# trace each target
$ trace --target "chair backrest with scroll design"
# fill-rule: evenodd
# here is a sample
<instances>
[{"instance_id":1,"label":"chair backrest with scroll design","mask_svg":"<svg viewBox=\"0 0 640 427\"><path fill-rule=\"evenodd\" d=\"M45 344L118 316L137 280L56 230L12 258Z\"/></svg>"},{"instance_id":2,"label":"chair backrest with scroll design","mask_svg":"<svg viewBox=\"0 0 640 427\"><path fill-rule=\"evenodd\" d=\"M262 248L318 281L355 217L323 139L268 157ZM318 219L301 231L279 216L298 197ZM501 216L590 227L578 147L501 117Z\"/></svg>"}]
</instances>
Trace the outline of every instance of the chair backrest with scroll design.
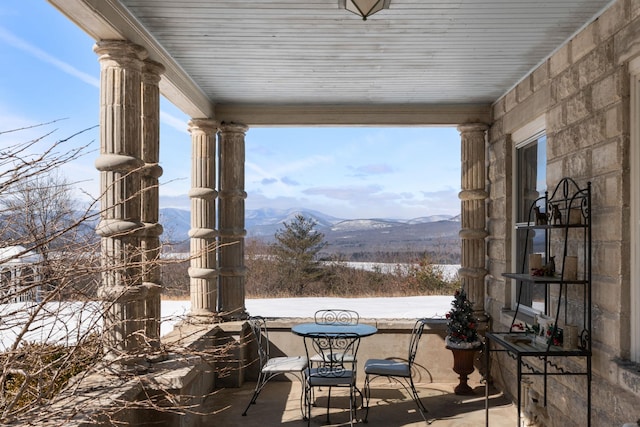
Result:
<instances>
[{"instance_id":1,"label":"chair backrest with scroll design","mask_svg":"<svg viewBox=\"0 0 640 427\"><path fill-rule=\"evenodd\" d=\"M343 309L323 309L316 311L314 317L315 323L320 324L354 325L359 323L359 313L353 310Z\"/></svg>"},{"instance_id":2,"label":"chair backrest with scroll design","mask_svg":"<svg viewBox=\"0 0 640 427\"><path fill-rule=\"evenodd\" d=\"M360 340L359 335L352 333L315 333L305 336L305 347L308 357L314 353L321 355L314 368L309 369L309 376L317 378L346 378L351 376L355 377L355 362Z\"/></svg>"}]
</instances>

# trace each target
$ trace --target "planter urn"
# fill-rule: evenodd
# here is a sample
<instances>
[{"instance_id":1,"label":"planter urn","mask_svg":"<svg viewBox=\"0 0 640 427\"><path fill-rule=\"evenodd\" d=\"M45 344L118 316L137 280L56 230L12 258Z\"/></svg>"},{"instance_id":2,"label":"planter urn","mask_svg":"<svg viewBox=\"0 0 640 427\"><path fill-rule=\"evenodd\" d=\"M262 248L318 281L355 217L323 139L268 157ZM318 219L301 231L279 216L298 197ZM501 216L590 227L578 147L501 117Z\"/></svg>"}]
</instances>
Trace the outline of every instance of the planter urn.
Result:
<instances>
[{"instance_id":1,"label":"planter urn","mask_svg":"<svg viewBox=\"0 0 640 427\"><path fill-rule=\"evenodd\" d=\"M448 346L446 347L452 351L454 360L453 371L459 375L459 384L454 389L455 394L460 395L470 395L474 394L473 389L467 383L469 375L474 372L474 361L476 353L480 348L456 348Z\"/></svg>"}]
</instances>

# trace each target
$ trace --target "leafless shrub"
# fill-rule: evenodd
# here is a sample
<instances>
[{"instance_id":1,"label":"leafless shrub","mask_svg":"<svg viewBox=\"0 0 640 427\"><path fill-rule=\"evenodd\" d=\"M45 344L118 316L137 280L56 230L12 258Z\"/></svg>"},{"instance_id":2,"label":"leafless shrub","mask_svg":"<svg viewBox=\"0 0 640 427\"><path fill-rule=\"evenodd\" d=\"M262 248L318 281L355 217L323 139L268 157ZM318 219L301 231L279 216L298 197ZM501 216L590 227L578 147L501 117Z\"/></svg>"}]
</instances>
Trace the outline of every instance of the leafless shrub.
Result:
<instances>
[{"instance_id":1,"label":"leafless shrub","mask_svg":"<svg viewBox=\"0 0 640 427\"><path fill-rule=\"evenodd\" d=\"M96 200L81 208L74 204L70 189L74 184L67 181L60 172L62 167L86 154L88 144L69 148L68 142L79 134L52 143L47 141L51 133L29 141L8 144L0 152L0 424L18 422L22 425L41 423L65 425L65 416L73 416L74 411L92 411L88 416L107 424L122 425L124 418L119 418L117 412L132 409L181 413L197 412L186 396L176 397L170 384L153 384L154 375L138 376L140 370L124 368L133 355L114 351L114 344L105 339L104 320L113 315L111 307L131 290L126 283L103 299L99 295L101 276L119 269L140 272L129 277L132 283L142 283L142 275L152 266L164 266L168 272L173 265L184 265L184 260L143 259L143 249L128 248L129 257L109 266L100 261L100 242L95 233L95 227L100 214ZM227 347L214 345L202 348L185 347L181 340L154 345L140 329L127 338L140 341L143 354L135 355L143 364L168 359L209 362L228 352ZM105 387L114 387L107 395L96 399L95 385L106 377L113 378ZM136 393L111 398L118 384ZM71 413L59 416L60 408L74 408ZM19 137L21 129L1 133ZM105 349L109 350L112 357L105 359ZM142 324L154 319L142 319ZM141 285L140 292L149 288Z\"/></svg>"},{"instance_id":2,"label":"leafless shrub","mask_svg":"<svg viewBox=\"0 0 640 427\"><path fill-rule=\"evenodd\" d=\"M355 268L339 260L320 263L319 273L315 280L308 282L304 288L304 296L367 297L388 296L441 295L449 295L459 287L458 277L449 278L440 266L434 264L427 255L409 262L396 264L392 271L383 271L379 268L373 268L371 272L360 268ZM286 284L288 276L282 273L277 264L273 262L272 246L257 239L248 239L245 250L247 271L246 282L246 295L251 298L279 298L299 296L296 286Z\"/></svg>"}]
</instances>

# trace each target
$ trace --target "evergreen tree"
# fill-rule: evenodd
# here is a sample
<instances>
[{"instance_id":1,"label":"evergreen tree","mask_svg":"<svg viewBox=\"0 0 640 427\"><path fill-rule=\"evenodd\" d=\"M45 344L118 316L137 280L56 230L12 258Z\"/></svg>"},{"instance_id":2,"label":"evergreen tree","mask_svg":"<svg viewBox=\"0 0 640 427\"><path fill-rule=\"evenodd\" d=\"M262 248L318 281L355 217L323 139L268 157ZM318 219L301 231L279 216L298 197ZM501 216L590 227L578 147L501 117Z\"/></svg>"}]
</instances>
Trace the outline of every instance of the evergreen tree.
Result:
<instances>
[{"instance_id":1,"label":"evergreen tree","mask_svg":"<svg viewBox=\"0 0 640 427\"><path fill-rule=\"evenodd\" d=\"M302 294L306 285L318 279L322 273L317 260L317 255L327 244L324 240L324 234L314 229L317 224L314 220L299 214L289 223L284 223L284 229L278 230L275 235L276 242L273 247L277 265L282 277L281 284L298 294Z\"/></svg>"}]
</instances>

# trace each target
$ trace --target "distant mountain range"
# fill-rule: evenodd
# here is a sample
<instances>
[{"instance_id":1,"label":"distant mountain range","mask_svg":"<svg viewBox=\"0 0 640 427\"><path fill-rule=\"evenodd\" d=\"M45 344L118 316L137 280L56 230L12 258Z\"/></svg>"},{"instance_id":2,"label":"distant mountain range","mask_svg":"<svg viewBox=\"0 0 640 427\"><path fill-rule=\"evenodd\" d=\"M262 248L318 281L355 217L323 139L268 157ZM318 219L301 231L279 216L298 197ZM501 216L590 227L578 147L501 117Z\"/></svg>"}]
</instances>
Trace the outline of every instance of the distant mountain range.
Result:
<instances>
[{"instance_id":1,"label":"distant mountain range","mask_svg":"<svg viewBox=\"0 0 640 427\"><path fill-rule=\"evenodd\" d=\"M276 232L284 228L284 223L290 223L298 215L313 219L316 223L316 229L323 233L350 233L380 231L386 233L392 229L421 227L429 223L432 229L434 224L450 223L459 224L460 216L440 215L421 217L408 220L394 219L344 219L331 216L318 211L301 209L288 209L288 210L264 208L255 210L247 210L245 216L245 227L247 231L247 237L258 237L268 240L273 239ZM174 208L162 208L160 212L160 221L163 225L165 237L169 237L169 240L176 241L188 239L188 232L190 228L190 211Z\"/></svg>"},{"instance_id":2,"label":"distant mountain range","mask_svg":"<svg viewBox=\"0 0 640 427\"><path fill-rule=\"evenodd\" d=\"M316 230L324 234L326 240L329 244L326 249L329 253L337 252L348 255L358 252L386 252L431 251L459 252L460 216L435 215L406 220L396 219L344 219L331 216L314 210L296 209L281 210L264 208L256 210L247 210L245 216L245 227L247 231L247 238L257 238L269 242L273 242L275 233L284 228L283 223L290 223L298 214L316 221ZM160 209L160 220L164 228L163 239L176 243L188 241L188 232L190 228L190 211L173 208Z\"/></svg>"}]
</instances>

